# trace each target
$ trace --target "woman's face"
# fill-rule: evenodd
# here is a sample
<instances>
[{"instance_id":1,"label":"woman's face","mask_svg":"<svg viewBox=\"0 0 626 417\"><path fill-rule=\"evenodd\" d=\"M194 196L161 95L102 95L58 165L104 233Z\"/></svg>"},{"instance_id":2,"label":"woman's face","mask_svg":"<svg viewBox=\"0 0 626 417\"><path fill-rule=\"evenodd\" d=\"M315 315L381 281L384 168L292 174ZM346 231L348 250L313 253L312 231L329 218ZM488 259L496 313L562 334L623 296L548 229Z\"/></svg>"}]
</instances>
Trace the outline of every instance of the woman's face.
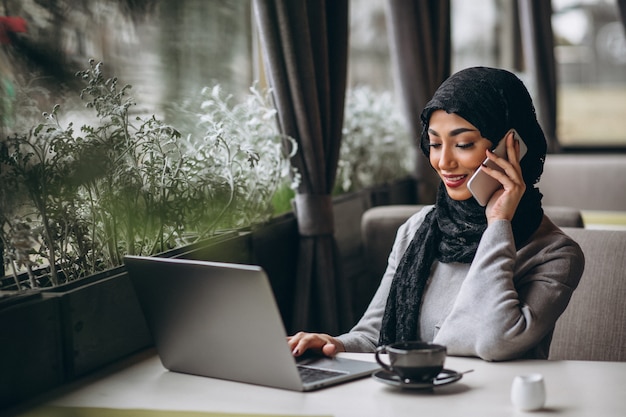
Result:
<instances>
[{"instance_id":1,"label":"woman's face","mask_svg":"<svg viewBox=\"0 0 626 417\"><path fill-rule=\"evenodd\" d=\"M441 110L436 110L431 115L428 128L430 154L429 159L431 164L442 180L450 197L454 200L467 200L472 196L467 187L467 183L472 175L486 158L486 150L492 148L492 142L482 136L476 127L458 115Z\"/></svg>"}]
</instances>

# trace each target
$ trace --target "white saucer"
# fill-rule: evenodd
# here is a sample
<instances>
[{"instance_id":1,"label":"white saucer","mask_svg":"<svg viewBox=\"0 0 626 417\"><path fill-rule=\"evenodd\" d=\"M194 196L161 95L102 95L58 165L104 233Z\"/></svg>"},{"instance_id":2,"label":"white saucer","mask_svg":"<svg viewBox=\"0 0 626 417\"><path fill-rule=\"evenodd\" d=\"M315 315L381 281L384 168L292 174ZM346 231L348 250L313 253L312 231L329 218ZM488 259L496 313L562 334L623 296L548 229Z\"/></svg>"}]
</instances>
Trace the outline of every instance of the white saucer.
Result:
<instances>
[{"instance_id":1,"label":"white saucer","mask_svg":"<svg viewBox=\"0 0 626 417\"><path fill-rule=\"evenodd\" d=\"M434 381L430 382L414 382L410 380L406 380L401 378L396 374L386 370L382 369L372 374L373 378L378 381L392 386L407 389L431 389L435 387L446 385L457 381L462 378L462 374L452 370L444 369L441 371Z\"/></svg>"}]
</instances>

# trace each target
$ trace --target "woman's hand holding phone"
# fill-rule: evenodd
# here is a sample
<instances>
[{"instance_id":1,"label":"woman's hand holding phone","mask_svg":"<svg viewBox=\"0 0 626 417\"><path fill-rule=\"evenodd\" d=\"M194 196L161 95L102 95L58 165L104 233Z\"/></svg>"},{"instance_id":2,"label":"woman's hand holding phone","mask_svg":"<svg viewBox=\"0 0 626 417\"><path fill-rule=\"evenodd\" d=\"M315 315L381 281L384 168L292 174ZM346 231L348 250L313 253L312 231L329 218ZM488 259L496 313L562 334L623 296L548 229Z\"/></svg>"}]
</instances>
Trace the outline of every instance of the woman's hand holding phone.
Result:
<instances>
[{"instance_id":1,"label":"woman's hand holding phone","mask_svg":"<svg viewBox=\"0 0 626 417\"><path fill-rule=\"evenodd\" d=\"M497 220L512 220L521 199L526 189L526 185L523 179L520 164L520 160L523 155L520 155L521 146L520 141L515 139L515 133L512 129L504 139L506 142L506 157L500 157L491 151L487 151L487 158L503 170L500 170L486 166L482 168L485 173L499 182L501 186L489 199L486 208L486 217L489 224Z\"/></svg>"}]
</instances>

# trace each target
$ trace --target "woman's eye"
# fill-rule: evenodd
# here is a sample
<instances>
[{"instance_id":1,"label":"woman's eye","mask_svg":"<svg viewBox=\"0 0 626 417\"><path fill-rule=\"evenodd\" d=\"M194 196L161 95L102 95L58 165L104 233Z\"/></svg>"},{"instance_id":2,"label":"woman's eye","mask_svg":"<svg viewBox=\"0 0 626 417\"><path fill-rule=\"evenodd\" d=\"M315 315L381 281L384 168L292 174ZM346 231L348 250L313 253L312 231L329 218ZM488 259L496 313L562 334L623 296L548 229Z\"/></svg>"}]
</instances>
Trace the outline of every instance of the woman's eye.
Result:
<instances>
[{"instance_id":1,"label":"woman's eye","mask_svg":"<svg viewBox=\"0 0 626 417\"><path fill-rule=\"evenodd\" d=\"M474 145L473 141L472 143L460 144L455 145L459 148L464 149L469 149L473 147Z\"/></svg>"},{"instance_id":2,"label":"woman's eye","mask_svg":"<svg viewBox=\"0 0 626 417\"><path fill-rule=\"evenodd\" d=\"M440 147L442 145L438 143L429 143L429 148L433 148L435 149Z\"/></svg>"}]
</instances>

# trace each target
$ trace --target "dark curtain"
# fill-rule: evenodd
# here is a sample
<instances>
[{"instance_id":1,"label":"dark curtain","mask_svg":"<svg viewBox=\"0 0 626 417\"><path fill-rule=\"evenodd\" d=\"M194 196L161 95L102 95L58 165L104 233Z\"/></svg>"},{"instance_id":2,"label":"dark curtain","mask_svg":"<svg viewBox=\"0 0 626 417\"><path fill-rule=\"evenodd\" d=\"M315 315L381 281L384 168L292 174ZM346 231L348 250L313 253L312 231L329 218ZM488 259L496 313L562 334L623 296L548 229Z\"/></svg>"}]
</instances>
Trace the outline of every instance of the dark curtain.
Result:
<instances>
[{"instance_id":1,"label":"dark curtain","mask_svg":"<svg viewBox=\"0 0 626 417\"><path fill-rule=\"evenodd\" d=\"M401 93L404 109L412 136L418 142L422 128L419 116L422 110L440 84L450 75L451 57L450 0L389 0L387 4L387 26L390 33L390 42L391 54L397 71L396 78L399 83L398 89ZM419 151L415 174L418 182L418 195L420 203L429 203L434 202L437 185L439 181L428 161Z\"/></svg>"},{"instance_id":2,"label":"dark curtain","mask_svg":"<svg viewBox=\"0 0 626 417\"><path fill-rule=\"evenodd\" d=\"M334 230L331 193L335 179L340 147L347 73L348 27L348 0L254 0L254 13L259 29L266 69L278 112L281 131L297 140L299 149L292 163L300 172L302 180L295 199L296 214L300 236L297 281L292 330L322 331L335 334L352 324L351 309L347 285L341 281Z\"/></svg>"},{"instance_id":3,"label":"dark curtain","mask_svg":"<svg viewBox=\"0 0 626 417\"><path fill-rule=\"evenodd\" d=\"M557 118L557 88L556 65L554 54L554 41L551 21L552 9L550 1L518 0L524 53L526 68L536 83L536 103L538 118L543 129L548 143L548 152L558 152L560 148L556 132Z\"/></svg>"},{"instance_id":4,"label":"dark curtain","mask_svg":"<svg viewBox=\"0 0 626 417\"><path fill-rule=\"evenodd\" d=\"M618 0L618 5L622 23L625 31L626 33L626 0Z\"/></svg>"}]
</instances>

